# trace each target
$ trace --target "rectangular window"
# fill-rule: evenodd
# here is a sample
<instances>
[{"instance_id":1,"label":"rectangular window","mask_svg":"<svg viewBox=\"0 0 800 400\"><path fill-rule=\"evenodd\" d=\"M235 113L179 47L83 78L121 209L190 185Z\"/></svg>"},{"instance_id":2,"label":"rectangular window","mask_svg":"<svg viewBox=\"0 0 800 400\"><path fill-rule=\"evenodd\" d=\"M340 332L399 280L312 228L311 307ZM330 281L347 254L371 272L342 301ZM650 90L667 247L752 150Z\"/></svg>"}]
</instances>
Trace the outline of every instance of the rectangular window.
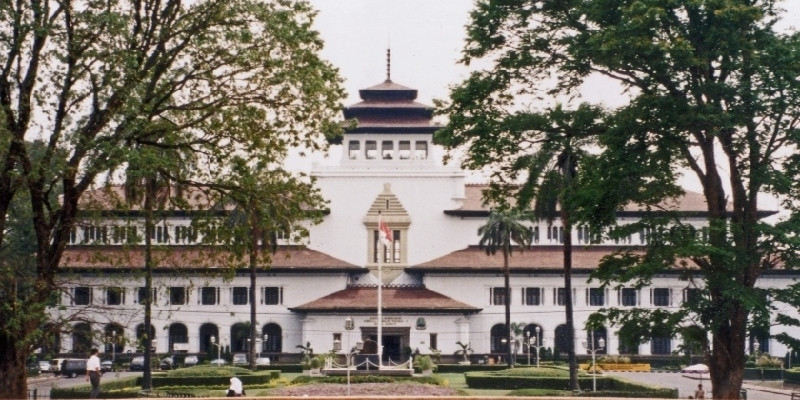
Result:
<instances>
[{"instance_id":1,"label":"rectangular window","mask_svg":"<svg viewBox=\"0 0 800 400\"><path fill-rule=\"evenodd\" d=\"M524 305L542 305L542 289L538 288L524 288Z\"/></svg>"},{"instance_id":2,"label":"rectangular window","mask_svg":"<svg viewBox=\"0 0 800 400\"><path fill-rule=\"evenodd\" d=\"M138 290L137 296L137 300L139 304L144 304L146 300L146 295L147 293L146 288L142 287L141 286ZM152 289L152 301L155 305L157 298L157 293L156 289Z\"/></svg>"},{"instance_id":3,"label":"rectangular window","mask_svg":"<svg viewBox=\"0 0 800 400\"><path fill-rule=\"evenodd\" d=\"M672 305L671 298L671 289L667 288L654 288L651 293L652 299L652 305L657 306L667 307Z\"/></svg>"},{"instance_id":4,"label":"rectangular window","mask_svg":"<svg viewBox=\"0 0 800 400\"><path fill-rule=\"evenodd\" d=\"M187 303L186 288L184 287L169 287L170 305L182 305Z\"/></svg>"},{"instance_id":5,"label":"rectangular window","mask_svg":"<svg viewBox=\"0 0 800 400\"><path fill-rule=\"evenodd\" d=\"M392 230L392 241L386 246L381 242L379 230L373 230L373 262L378 263L378 255L383 248L384 256L381 261L384 263L401 263L401 234L400 230Z\"/></svg>"},{"instance_id":6,"label":"rectangular window","mask_svg":"<svg viewBox=\"0 0 800 400\"><path fill-rule=\"evenodd\" d=\"M392 159L394 151L393 146L393 142L391 141L382 141L382 147L381 145L382 153L382 158L385 159Z\"/></svg>"},{"instance_id":7,"label":"rectangular window","mask_svg":"<svg viewBox=\"0 0 800 400\"><path fill-rule=\"evenodd\" d=\"M249 288L245 287L233 287L233 305L245 305L249 304Z\"/></svg>"},{"instance_id":8,"label":"rectangular window","mask_svg":"<svg viewBox=\"0 0 800 400\"><path fill-rule=\"evenodd\" d=\"M490 289L490 305L505 305L506 293L506 289L503 287L495 287Z\"/></svg>"},{"instance_id":9,"label":"rectangular window","mask_svg":"<svg viewBox=\"0 0 800 400\"><path fill-rule=\"evenodd\" d=\"M365 144L365 155L366 159L376 159L377 157L377 142L375 141L366 141Z\"/></svg>"},{"instance_id":10,"label":"rectangular window","mask_svg":"<svg viewBox=\"0 0 800 400\"><path fill-rule=\"evenodd\" d=\"M411 157L411 148L410 141L400 141L399 144L399 159L404 160L410 159Z\"/></svg>"},{"instance_id":11,"label":"rectangular window","mask_svg":"<svg viewBox=\"0 0 800 400\"><path fill-rule=\"evenodd\" d=\"M638 306L638 290L631 288L622 288L619 292L619 304L623 306Z\"/></svg>"},{"instance_id":12,"label":"rectangular window","mask_svg":"<svg viewBox=\"0 0 800 400\"><path fill-rule=\"evenodd\" d=\"M699 301L700 299L701 294L700 289L694 288L687 288L685 289L684 290L684 303L693 303Z\"/></svg>"},{"instance_id":13,"label":"rectangular window","mask_svg":"<svg viewBox=\"0 0 800 400\"><path fill-rule=\"evenodd\" d=\"M283 298L283 287L263 287L262 290L263 304L268 305L278 305L282 304Z\"/></svg>"},{"instance_id":14,"label":"rectangular window","mask_svg":"<svg viewBox=\"0 0 800 400\"><path fill-rule=\"evenodd\" d=\"M214 305L218 304L218 293L219 289L215 287L204 287L200 289L201 293L201 305Z\"/></svg>"},{"instance_id":15,"label":"rectangular window","mask_svg":"<svg viewBox=\"0 0 800 400\"><path fill-rule=\"evenodd\" d=\"M671 339L668 337L653 337L651 340L651 354L656 355L662 355L671 354Z\"/></svg>"},{"instance_id":16,"label":"rectangular window","mask_svg":"<svg viewBox=\"0 0 800 400\"><path fill-rule=\"evenodd\" d=\"M357 160L359 158L360 150L360 142L358 141L352 140L348 142L348 155L349 159L353 160Z\"/></svg>"},{"instance_id":17,"label":"rectangular window","mask_svg":"<svg viewBox=\"0 0 800 400\"><path fill-rule=\"evenodd\" d=\"M540 234L539 227L537 226L531 228L531 243L539 243Z\"/></svg>"},{"instance_id":18,"label":"rectangular window","mask_svg":"<svg viewBox=\"0 0 800 400\"><path fill-rule=\"evenodd\" d=\"M587 297L588 305L593 306L605 306L605 289L599 288L587 288Z\"/></svg>"},{"instance_id":19,"label":"rectangular window","mask_svg":"<svg viewBox=\"0 0 800 400\"><path fill-rule=\"evenodd\" d=\"M157 243L168 243L170 239L169 234L168 227L166 226L157 226L156 229L156 235L155 239Z\"/></svg>"},{"instance_id":20,"label":"rectangular window","mask_svg":"<svg viewBox=\"0 0 800 400\"><path fill-rule=\"evenodd\" d=\"M119 305L124 304L124 289L120 287L112 287L106 289L106 304L111 305Z\"/></svg>"},{"instance_id":21,"label":"rectangular window","mask_svg":"<svg viewBox=\"0 0 800 400\"><path fill-rule=\"evenodd\" d=\"M436 333L431 333L429 337L429 345L430 349L438 349L438 334Z\"/></svg>"},{"instance_id":22,"label":"rectangular window","mask_svg":"<svg viewBox=\"0 0 800 400\"><path fill-rule=\"evenodd\" d=\"M428 158L428 143L424 141L416 141L415 144L415 149L414 158L418 160L424 160Z\"/></svg>"},{"instance_id":23,"label":"rectangular window","mask_svg":"<svg viewBox=\"0 0 800 400\"><path fill-rule=\"evenodd\" d=\"M566 288L557 288L553 290L556 292L554 298L555 296L555 301L556 305L563 306L567 305L566 304Z\"/></svg>"},{"instance_id":24,"label":"rectangular window","mask_svg":"<svg viewBox=\"0 0 800 400\"><path fill-rule=\"evenodd\" d=\"M73 304L78 305L88 305L92 303L92 289L89 287L75 287L73 293Z\"/></svg>"},{"instance_id":25,"label":"rectangular window","mask_svg":"<svg viewBox=\"0 0 800 400\"><path fill-rule=\"evenodd\" d=\"M74 244L77 243L77 228L74 227L70 229L70 233L69 238L70 244Z\"/></svg>"}]
</instances>

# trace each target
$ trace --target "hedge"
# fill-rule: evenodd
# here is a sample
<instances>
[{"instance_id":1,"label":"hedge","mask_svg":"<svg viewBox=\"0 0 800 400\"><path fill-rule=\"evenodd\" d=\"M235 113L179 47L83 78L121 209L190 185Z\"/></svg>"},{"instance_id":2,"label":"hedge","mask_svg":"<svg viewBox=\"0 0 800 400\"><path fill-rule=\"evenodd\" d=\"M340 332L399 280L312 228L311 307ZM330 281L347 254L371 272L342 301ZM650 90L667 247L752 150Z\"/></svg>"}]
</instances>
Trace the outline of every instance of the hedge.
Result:
<instances>
[{"instance_id":1,"label":"hedge","mask_svg":"<svg viewBox=\"0 0 800 400\"><path fill-rule=\"evenodd\" d=\"M784 382L787 383L800 384L800 369L786 369L788 370L784 370Z\"/></svg>"},{"instance_id":2,"label":"hedge","mask_svg":"<svg viewBox=\"0 0 800 400\"><path fill-rule=\"evenodd\" d=\"M457 364L437 364L437 373L463 373L473 371L497 371L506 369L509 367L506 365L500 365L478 364L463 365Z\"/></svg>"},{"instance_id":3,"label":"hedge","mask_svg":"<svg viewBox=\"0 0 800 400\"><path fill-rule=\"evenodd\" d=\"M178 386L210 386L227 387L230 383L230 377L222 376L201 376L171 377L167 376L161 377L152 376L152 388ZM274 378L279 377L280 371L270 371L270 374L248 375L237 376L244 385L252 385L267 384Z\"/></svg>"},{"instance_id":4,"label":"hedge","mask_svg":"<svg viewBox=\"0 0 800 400\"><path fill-rule=\"evenodd\" d=\"M50 393L50 399L78 399L89 398L91 388L81 386L83 387L57 388L51 388ZM136 398L140 396L140 388L133 388L109 390L104 390L101 388L100 398L113 399Z\"/></svg>"},{"instance_id":5,"label":"hedge","mask_svg":"<svg viewBox=\"0 0 800 400\"><path fill-rule=\"evenodd\" d=\"M354 375L350 377L350 382L354 384L361 383L382 383L411 382L442 386L443 384L443 379L435 376L417 376L411 377L379 375ZM301 375L292 380L292 384L325 383L346 384L347 380L346 376L324 376L316 377Z\"/></svg>"},{"instance_id":6,"label":"hedge","mask_svg":"<svg viewBox=\"0 0 800 400\"><path fill-rule=\"evenodd\" d=\"M744 380L779 380L783 379L783 374L781 369L769 368L745 368L744 373Z\"/></svg>"},{"instance_id":7,"label":"hedge","mask_svg":"<svg viewBox=\"0 0 800 400\"><path fill-rule=\"evenodd\" d=\"M499 372L470 372L465 374L466 382L469 387L475 389L519 389L530 388L564 390L570 390L569 377L537 376L533 375L527 376L510 376ZM606 392L636 392L641 394L632 397L660 397L677 398L677 390L656 388L625 381L606 376L596 377L596 383L598 390ZM591 387L595 381L591 376L580 376L578 382L580 387Z\"/></svg>"}]
</instances>

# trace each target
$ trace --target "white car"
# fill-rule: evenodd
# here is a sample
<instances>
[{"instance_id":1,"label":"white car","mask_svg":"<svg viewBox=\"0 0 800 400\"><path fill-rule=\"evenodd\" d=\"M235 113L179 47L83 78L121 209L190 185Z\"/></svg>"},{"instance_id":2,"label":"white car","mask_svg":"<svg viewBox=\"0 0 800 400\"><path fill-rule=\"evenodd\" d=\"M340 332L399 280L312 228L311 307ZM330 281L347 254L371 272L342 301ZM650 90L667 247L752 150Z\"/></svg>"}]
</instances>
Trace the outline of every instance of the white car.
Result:
<instances>
[{"instance_id":1,"label":"white car","mask_svg":"<svg viewBox=\"0 0 800 400\"><path fill-rule=\"evenodd\" d=\"M227 364L227 361L223 359L219 358L211 361L210 364L213 366L223 366Z\"/></svg>"},{"instance_id":2,"label":"white car","mask_svg":"<svg viewBox=\"0 0 800 400\"><path fill-rule=\"evenodd\" d=\"M258 366L269 366L270 364L270 358L268 357L257 357L255 361L255 364Z\"/></svg>"},{"instance_id":3,"label":"white car","mask_svg":"<svg viewBox=\"0 0 800 400\"><path fill-rule=\"evenodd\" d=\"M47 372L51 372L52 370L52 365L50 361L39 361L38 364L40 372L41 373Z\"/></svg>"}]
</instances>

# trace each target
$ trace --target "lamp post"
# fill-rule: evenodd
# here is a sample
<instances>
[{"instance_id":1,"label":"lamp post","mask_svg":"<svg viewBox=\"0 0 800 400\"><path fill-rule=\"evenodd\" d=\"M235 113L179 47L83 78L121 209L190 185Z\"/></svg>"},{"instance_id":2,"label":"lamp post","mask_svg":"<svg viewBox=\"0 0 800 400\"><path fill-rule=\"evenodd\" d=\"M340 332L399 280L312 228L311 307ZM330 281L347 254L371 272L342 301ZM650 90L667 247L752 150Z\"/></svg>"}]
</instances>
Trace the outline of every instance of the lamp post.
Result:
<instances>
[{"instance_id":1,"label":"lamp post","mask_svg":"<svg viewBox=\"0 0 800 400\"><path fill-rule=\"evenodd\" d=\"M591 353L592 357L593 374L593 391L596 391L596 352L603 349L605 346L605 340L602 338L599 339L595 346L594 333L593 329L590 333L591 343L587 344L584 340L583 345L586 350Z\"/></svg>"},{"instance_id":2,"label":"lamp post","mask_svg":"<svg viewBox=\"0 0 800 400\"><path fill-rule=\"evenodd\" d=\"M263 334L262 346L261 351L262 353L266 353L267 351L267 349L268 343L267 343L269 336L268 334Z\"/></svg>"},{"instance_id":3,"label":"lamp post","mask_svg":"<svg viewBox=\"0 0 800 400\"><path fill-rule=\"evenodd\" d=\"M533 341L536 346L536 363L537 369L540 365L540 348L544 346L543 345L541 338L541 329L538 325L537 327L536 325L535 330L536 335L532 338Z\"/></svg>"},{"instance_id":4,"label":"lamp post","mask_svg":"<svg viewBox=\"0 0 800 400\"><path fill-rule=\"evenodd\" d=\"M113 364L115 360L116 340L117 333L116 331L112 331L112 339L111 343L112 347L112 362Z\"/></svg>"},{"instance_id":5,"label":"lamp post","mask_svg":"<svg viewBox=\"0 0 800 400\"><path fill-rule=\"evenodd\" d=\"M527 329L524 333L525 338L525 342L524 342L527 347L527 365L529 366L531 365L530 361L531 351L531 342L530 333Z\"/></svg>"},{"instance_id":6,"label":"lamp post","mask_svg":"<svg viewBox=\"0 0 800 400\"><path fill-rule=\"evenodd\" d=\"M220 359L221 357L221 343L217 343L215 336L211 336L210 339L211 345L213 346L217 346L218 351L218 355L217 359Z\"/></svg>"}]
</instances>

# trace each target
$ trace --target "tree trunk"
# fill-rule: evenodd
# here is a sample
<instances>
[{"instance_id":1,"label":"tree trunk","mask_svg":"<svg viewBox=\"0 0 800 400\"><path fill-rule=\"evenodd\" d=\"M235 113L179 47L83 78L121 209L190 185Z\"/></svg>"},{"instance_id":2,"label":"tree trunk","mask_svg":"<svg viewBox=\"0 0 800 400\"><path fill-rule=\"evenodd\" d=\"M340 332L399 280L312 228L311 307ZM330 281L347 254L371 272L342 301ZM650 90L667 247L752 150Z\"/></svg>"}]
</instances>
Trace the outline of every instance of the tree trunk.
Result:
<instances>
[{"instance_id":1,"label":"tree trunk","mask_svg":"<svg viewBox=\"0 0 800 400\"><path fill-rule=\"evenodd\" d=\"M142 391L150 391L152 387L151 355L152 339L151 335L153 291L152 274L153 270L152 249L151 235L154 229L153 218L153 198L154 194L149 181L145 190L144 209L145 207L145 236L144 240L145 264L145 293L146 291L144 306L144 347L143 352L144 360L142 386Z\"/></svg>"},{"instance_id":2,"label":"tree trunk","mask_svg":"<svg viewBox=\"0 0 800 400\"><path fill-rule=\"evenodd\" d=\"M255 301L256 279L258 252L258 242L259 234L256 223L255 218L251 217L251 221L250 225L251 235L249 252L250 286L249 300L250 302L250 332L249 365L252 370L256 370L256 364L257 344L256 340L257 334L256 307Z\"/></svg>"},{"instance_id":3,"label":"tree trunk","mask_svg":"<svg viewBox=\"0 0 800 400\"><path fill-rule=\"evenodd\" d=\"M510 281L509 258L509 247L504 245L504 249L503 253L504 259L504 273L505 299L505 320L506 328L505 332L506 336L507 354L507 364L512 368L514 367L512 347L510 300Z\"/></svg>"},{"instance_id":4,"label":"tree trunk","mask_svg":"<svg viewBox=\"0 0 800 400\"><path fill-rule=\"evenodd\" d=\"M575 350L575 331L573 313L573 303L571 277L572 259L572 250L571 225L570 216L568 212L562 210L562 223L564 227L563 259L564 269L565 302L566 336L568 355L570 382L570 388L573 390L579 390L577 374L577 360Z\"/></svg>"},{"instance_id":5,"label":"tree trunk","mask_svg":"<svg viewBox=\"0 0 800 400\"><path fill-rule=\"evenodd\" d=\"M5 334L0 334L0 387L3 387L0 391L0 399L25 399L28 397L27 388L26 352L15 351L14 339Z\"/></svg>"}]
</instances>

